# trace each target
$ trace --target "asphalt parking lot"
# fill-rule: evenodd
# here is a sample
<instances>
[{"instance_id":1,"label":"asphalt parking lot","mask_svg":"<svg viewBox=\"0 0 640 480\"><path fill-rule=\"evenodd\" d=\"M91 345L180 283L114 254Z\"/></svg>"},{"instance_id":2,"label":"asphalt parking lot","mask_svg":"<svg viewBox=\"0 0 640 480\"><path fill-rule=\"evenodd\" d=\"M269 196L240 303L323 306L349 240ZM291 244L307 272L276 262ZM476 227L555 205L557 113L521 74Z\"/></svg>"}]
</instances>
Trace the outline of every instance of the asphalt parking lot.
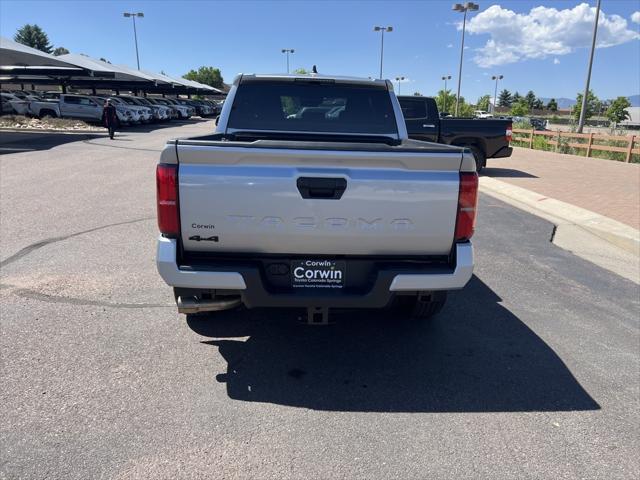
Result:
<instances>
[{"instance_id":1,"label":"asphalt parking lot","mask_svg":"<svg viewBox=\"0 0 640 480\"><path fill-rule=\"evenodd\" d=\"M295 312L276 310L237 311L217 322L177 315L171 292L155 273L155 163L166 138L209 132L214 122L200 122L145 132L126 131L111 141L106 138L24 140L0 158L0 293L2 374L0 439L2 455L0 478L456 478L639 478L640 471L638 286L552 245L552 224L482 195L475 245L478 265L468 288L453 295L433 326L403 324L384 312L338 313L329 327L302 326ZM42 141L48 148L22 150Z\"/></svg>"}]
</instances>

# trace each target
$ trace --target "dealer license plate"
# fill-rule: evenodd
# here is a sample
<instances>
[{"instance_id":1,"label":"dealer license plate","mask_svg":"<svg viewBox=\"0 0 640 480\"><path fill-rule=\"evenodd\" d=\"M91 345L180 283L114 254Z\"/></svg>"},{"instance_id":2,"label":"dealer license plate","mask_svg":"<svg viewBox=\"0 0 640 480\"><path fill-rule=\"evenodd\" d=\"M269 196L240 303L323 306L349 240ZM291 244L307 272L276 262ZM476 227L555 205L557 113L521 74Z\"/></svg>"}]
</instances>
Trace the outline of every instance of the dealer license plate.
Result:
<instances>
[{"instance_id":1,"label":"dealer license plate","mask_svg":"<svg viewBox=\"0 0 640 480\"><path fill-rule=\"evenodd\" d=\"M346 270L346 261L318 260L308 259L310 260L297 260L291 262L291 275L293 287L308 288L343 288L345 280Z\"/></svg>"}]
</instances>

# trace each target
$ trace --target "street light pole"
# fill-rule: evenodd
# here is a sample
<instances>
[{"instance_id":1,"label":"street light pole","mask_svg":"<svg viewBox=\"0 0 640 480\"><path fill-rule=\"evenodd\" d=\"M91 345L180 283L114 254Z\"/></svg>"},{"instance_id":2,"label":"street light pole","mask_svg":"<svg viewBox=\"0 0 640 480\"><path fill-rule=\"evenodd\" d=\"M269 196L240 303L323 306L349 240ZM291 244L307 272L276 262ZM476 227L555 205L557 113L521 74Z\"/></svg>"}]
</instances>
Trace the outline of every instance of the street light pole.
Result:
<instances>
[{"instance_id":1,"label":"street light pole","mask_svg":"<svg viewBox=\"0 0 640 480\"><path fill-rule=\"evenodd\" d=\"M137 35L136 24L136 20L135 22L136 17L144 17L144 16L143 12L134 13L126 12L122 14L125 17L131 17L133 21L134 36L136 53L137 65L137 69L140 70L139 54L138 49Z\"/></svg>"},{"instance_id":2,"label":"street light pole","mask_svg":"<svg viewBox=\"0 0 640 480\"><path fill-rule=\"evenodd\" d=\"M288 75L290 70L289 65L289 54L294 54L296 50L292 49L282 49L281 51L286 54L286 61L287 69L287 73Z\"/></svg>"},{"instance_id":3,"label":"street light pole","mask_svg":"<svg viewBox=\"0 0 640 480\"><path fill-rule=\"evenodd\" d=\"M395 79L398 83L398 95L400 95L401 89L401 81L404 81L405 79L405 77L403 76L398 76L400 77L395 77Z\"/></svg>"},{"instance_id":4,"label":"street light pole","mask_svg":"<svg viewBox=\"0 0 640 480\"><path fill-rule=\"evenodd\" d=\"M493 101L493 113L495 114L496 107L497 101L497 95L498 81L504 78L503 75L494 75L493 77L492 75L492 80L495 80L495 87Z\"/></svg>"},{"instance_id":5,"label":"street light pole","mask_svg":"<svg viewBox=\"0 0 640 480\"><path fill-rule=\"evenodd\" d=\"M393 27L391 26L374 26L374 31L380 31L381 33L381 39L380 62L380 69L379 78L382 79L383 77L383 64L384 42L384 33L393 31Z\"/></svg>"},{"instance_id":6,"label":"street light pole","mask_svg":"<svg viewBox=\"0 0 640 480\"><path fill-rule=\"evenodd\" d=\"M583 95L577 133L582 133L586 117L585 116L588 98L591 73L596 42L597 34L597 30L600 10L601 0L597 0L597 4L592 39L592 43L586 81L584 94Z\"/></svg>"},{"instance_id":7,"label":"street light pole","mask_svg":"<svg viewBox=\"0 0 640 480\"><path fill-rule=\"evenodd\" d=\"M458 116L459 107L460 91L461 84L462 68L464 48L464 43L466 27L466 23L467 11L476 11L479 9L479 5L472 2L467 2L463 4L454 4L452 8L455 11L464 13L463 21L462 38L460 56L460 60L458 78L457 92L456 99L455 116Z\"/></svg>"},{"instance_id":8,"label":"street light pole","mask_svg":"<svg viewBox=\"0 0 640 480\"><path fill-rule=\"evenodd\" d=\"M441 77L444 82L444 90L443 112L446 112L447 96L447 80L449 80L452 78L451 75L447 75Z\"/></svg>"}]
</instances>

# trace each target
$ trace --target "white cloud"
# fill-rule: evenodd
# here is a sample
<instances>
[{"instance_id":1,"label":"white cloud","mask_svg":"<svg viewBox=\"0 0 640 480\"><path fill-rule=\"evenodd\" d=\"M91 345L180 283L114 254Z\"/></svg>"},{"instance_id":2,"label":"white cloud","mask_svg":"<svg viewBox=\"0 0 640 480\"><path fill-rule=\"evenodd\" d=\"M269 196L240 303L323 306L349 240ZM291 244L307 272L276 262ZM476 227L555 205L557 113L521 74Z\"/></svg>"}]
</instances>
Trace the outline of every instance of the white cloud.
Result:
<instances>
[{"instance_id":1,"label":"white cloud","mask_svg":"<svg viewBox=\"0 0 640 480\"><path fill-rule=\"evenodd\" d=\"M632 22L640 24L640 11L636 11L630 17Z\"/></svg>"},{"instance_id":2,"label":"white cloud","mask_svg":"<svg viewBox=\"0 0 640 480\"><path fill-rule=\"evenodd\" d=\"M447 45L447 48L453 48L453 43L452 45L451 43Z\"/></svg>"},{"instance_id":3,"label":"white cloud","mask_svg":"<svg viewBox=\"0 0 640 480\"><path fill-rule=\"evenodd\" d=\"M491 36L473 59L476 64L484 68L511 63L529 59L543 59L550 56L566 55L579 48L590 46L596 7L590 7L586 2L569 9L559 10L555 8L540 6L531 9L529 13L518 13L495 4L472 18L467 25L467 31L473 34L486 34ZM615 46L636 39L640 39L640 33L628 28L627 20L618 15L607 15L601 10L599 21L597 47L601 48Z\"/></svg>"},{"instance_id":4,"label":"white cloud","mask_svg":"<svg viewBox=\"0 0 640 480\"><path fill-rule=\"evenodd\" d=\"M555 65L559 64L561 63L559 59L558 58L554 58L553 63Z\"/></svg>"}]
</instances>

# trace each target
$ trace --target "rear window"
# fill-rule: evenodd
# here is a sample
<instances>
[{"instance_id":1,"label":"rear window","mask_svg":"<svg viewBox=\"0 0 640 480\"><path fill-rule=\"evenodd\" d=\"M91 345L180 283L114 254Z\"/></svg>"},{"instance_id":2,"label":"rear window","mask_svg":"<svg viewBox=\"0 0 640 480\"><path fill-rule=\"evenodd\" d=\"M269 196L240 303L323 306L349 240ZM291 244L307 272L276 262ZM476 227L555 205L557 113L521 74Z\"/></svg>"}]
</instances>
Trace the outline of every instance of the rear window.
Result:
<instances>
[{"instance_id":1,"label":"rear window","mask_svg":"<svg viewBox=\"0 0 640 480\"><path fill-rule=\"evenodd\" d=\"M296 132L342 133L376 134L393 135L397 134L397 127L389 93L385 88L365 85L345 85L330 83L284 82L261 82L246 82L239 86L234 99L228 123L228 128L240 130L266 130Z\"/></svg>"},{"instance_id":2,"label":"rear window","mask_svg":"<svg viewBox=\"0 0 640 480\"><path fill-rule=\"evenodd\" d=\"M403 114L405 120L418 119L423 119L428 117L427 110L426 102L424 100L416 99L400 99L400 103Z\"/></svg>"}]
</instances>

